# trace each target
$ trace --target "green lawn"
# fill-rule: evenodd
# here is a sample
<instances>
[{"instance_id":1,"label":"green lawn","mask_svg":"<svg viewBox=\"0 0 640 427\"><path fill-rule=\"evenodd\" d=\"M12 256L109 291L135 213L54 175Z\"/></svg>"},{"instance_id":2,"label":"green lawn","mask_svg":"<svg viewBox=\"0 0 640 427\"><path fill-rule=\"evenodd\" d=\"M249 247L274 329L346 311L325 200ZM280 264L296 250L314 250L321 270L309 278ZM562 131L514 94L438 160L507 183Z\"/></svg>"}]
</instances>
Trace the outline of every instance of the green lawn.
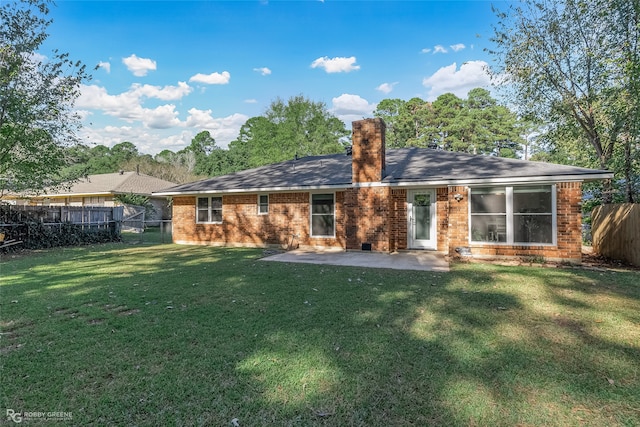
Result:
<instances>
[{"instance_id":1,"label":"green lawn","mask_svg":"<svg viewBox=\"0 0 640 427\"><path fill-rule=\"evenodd\" d=\"M640 273L533 267L514 267L479 264L454 264L450 273L417 272L261 262L262 250L139 244L111 244L99 246L59 249L3 257L0 261L1 391L0 410L40 412L71 412L73 425L232 425L235 418L240 426L300 425L365 426L571 426L638 425L640 421Z\"/></svg>"}]
</instances>

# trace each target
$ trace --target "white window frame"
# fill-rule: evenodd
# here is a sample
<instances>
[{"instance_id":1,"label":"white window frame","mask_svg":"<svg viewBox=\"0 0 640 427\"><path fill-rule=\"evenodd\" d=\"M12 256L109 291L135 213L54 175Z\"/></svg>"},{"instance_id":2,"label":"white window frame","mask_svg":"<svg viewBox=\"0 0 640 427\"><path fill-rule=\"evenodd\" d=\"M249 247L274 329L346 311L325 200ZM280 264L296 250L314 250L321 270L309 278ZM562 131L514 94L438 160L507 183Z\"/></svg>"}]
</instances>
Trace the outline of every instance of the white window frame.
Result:
<instances>
[{"instance_id":1,"label":"white window frame","mask_svg":"<svg viewBox=\"0 0 640 427\"><path fill-rule=\"evenodd\" d=\"M269 211L269 195L267 194L258 194L257 197L257 214L260 215L268 215ZM263 203L261 203L261 199L262 197L266 197L267 198L266 205L266 211L264 212L261 210Z\"/></svg>"},{"instance_id":2,"label":"white window frame","mask_svg":"<svg viewBox=\"0 0 640 427\"><path fill-rule=\"evenodd\" d=\"M310 193L309 198L309 223L310 227L309 232L311 238L335 238L336 220L336 192L316 192L314 193ZM315 195L321 195L332 195L333 199L333 210L331 214L333 215L333 229L331 235L313 235L313 197ZM314 214L317 215L329 215L327 214Z\"/></svg>"},{"instance_id":3,"label":"white window frame","mask_svg":"<svg viewBox=\"0 0 640 427\"><path fill-rule=\"evenodd\" d=\"M478 186L475 188L485 188L489 187L496 188L505 188L506 218L507 237L505 242L498 242L476 241L472 241L472 214L471 210L472 206L471 199L474 186L469 188L468 201L468 241L471 246L501 245L504 246L557 246L557 193L555 184L530 184L522 187L539 186L549 186L551 193L552 239L552 243L524 242L514 242L515 231L514 226L513 197L515 187L517 188L521 186L505 185L506 186L495 185Z\"/></svg>"},{"instance_id":4,"label":"white window frame","mask_svg":"<svg viewBox=\"0 0 640 427\"><path fill-rule=\"evenodd\" d=\"M222 222L223 204L223 200L222 196L197 196L196 199L196 204L195 208L196 212L196 223L205 224L221 224ZM214 210L212 207L212 199L220 199L221 204L220 213L220 217L221 217L220 221L212 221L213 216L212 213ZM199 212L204 210L204 208L201 209L199 206L199 199L207 199L207 221L199 221Z\"/></svg>"}]
</instances>

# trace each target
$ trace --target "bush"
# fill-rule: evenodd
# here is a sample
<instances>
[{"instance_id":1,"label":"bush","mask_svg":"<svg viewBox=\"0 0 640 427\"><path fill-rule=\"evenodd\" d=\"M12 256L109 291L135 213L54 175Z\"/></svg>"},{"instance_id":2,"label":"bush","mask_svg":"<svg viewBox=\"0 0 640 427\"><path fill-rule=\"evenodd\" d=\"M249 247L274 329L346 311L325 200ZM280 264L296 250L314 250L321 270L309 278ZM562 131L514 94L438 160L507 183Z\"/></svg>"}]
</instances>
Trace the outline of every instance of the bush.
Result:
<instances>
[{"instance_id":1,"label":"bush","mask_svg":"<svg viewBox=\"0 0 640 427\"><path fill-rule=\"evenodd\" d=\"M38 249L65 246L75 246L87 244L114 242L121 240L119 231L115 226L107 228L96 228L81 224L75 224L67 222L53 222L45 223L36 220L28 213L15 211L5 206L0 206L0 217L5 226L0 228L0 232L5 233L5 240L15 239L22 242L22 244L3 248L4 251L24 249Z\"/></svg>"}]
</instances>

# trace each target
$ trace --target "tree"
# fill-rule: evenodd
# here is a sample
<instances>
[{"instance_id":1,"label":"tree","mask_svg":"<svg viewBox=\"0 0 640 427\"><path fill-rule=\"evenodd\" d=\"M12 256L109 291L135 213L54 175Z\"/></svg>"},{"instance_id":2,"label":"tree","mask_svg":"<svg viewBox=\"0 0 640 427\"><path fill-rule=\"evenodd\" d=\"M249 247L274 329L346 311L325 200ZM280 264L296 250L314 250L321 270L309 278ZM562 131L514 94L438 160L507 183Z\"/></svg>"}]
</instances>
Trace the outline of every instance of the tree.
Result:
<instances>
[{"instance_id":1,"label":"tree","mask_svg":"<svg viewBox=\"0 0 640 427\"><path fill-rule=\"evenodd\" d=\"M521 135L522 128L515 114L506 107L498 104L487 89L475 88L468 93L468 97L465 103L466 119L468 125L463 127L464 139L466 143L465 150L469 152L486 154L512 158L516 158L520 147L524 141Z\"/></svg>"},{"instance_id":2,"label":"tree","mask_svg":"<svg viewBox=\"0 0 640 427\"><path fill-rule=\"evenodd\" d=\"M115 144L110 150L111 162L114 168L118 168L121 164L136 158L140 155L137 148L133 143L125 141L121 143Z\"/></svg>"},{"instance_id":3,"label":"tree","mask_svg":"<svg viewBox=\"0 0 640 427\"><path fill-rule=\"evenodd\" d=\"M48 35L46 31L52 21L46 18L49 11L47 0L27 0L18 2L0 1L0 198L5 191L39 190L59 183L65 179L60 173L67 161L63 147L77 143L75 133L80 125L80 119L73 109L74 102L79 95L80 83L89 78L83 64L70 60L68 54L55 51L46 58L39 54L38 50Z\"/></svg>"},{"instance_id":4,"label":"tree","mask_svg":"<svg viewBox=\"0 0 640 427\"><path fill-rule=\"evenodd\" d=\"M516 157L519 145L524 141L520 135L521 128L515 114L506 107L501 105L485 89L477 88L470 91L466 100L449 93L441 95L431 104L419 98L413 98L406 102L399 99L385 99L379 103L374 115L383 118L387 124L387 139L389 147L428 147L447 150L508 157Z\"/></svg>"},{"instance_id":5,"label":"tree","mask_svg":"<svg viewBox=\"0 0 640 427\"><path fill-rule=\"evenodd\" d=\"M221 150L216 145L215 139L211 136L209 131L200 131L192 140L191 144L183 150L180 151L179 154L188 156L192 152L194 163L192 171L196 174L201 175L208 175L211 168L209 164L209 157L211 153L217 150Z\"/></svg>"},{"instance_id":6,"label":"tree","mask_svg":"<svg viewBox=\"0 0 640 427\"><path fill-rule=\"evenodd\" d=\"M614 0L527 0L504 11L495 10L500 20L496 27L493 40L497 47L492 52L500 62L495 72L504 79L512 102L517 105L523 117L544 124L544 129L548 136L576 136L567 140L579 151L586 150L594 153L598 168L616 170L616 153L625 153L616 148L626 139L630 149L638 140L638 120L640 116L638 42L640 34L639 21L639 0ZM612 182L605 182L603 201L613 201ZM563 145L567 141L555 139L554 145ZM627 156L630 161L633 156L629 151ZM632 165L626 162L629 173ZM634 179L631 173L626 182Z\"/></svg>"},{"instance_id":7,"label":"tree","mask_svg":"<svg viewBox=\"0 0 640 427\"><path fill-rule=\"evenodd\" d=\"M301 96L297 96L289 99L286 103L279 98L272 102L270 106L262 116L250 118L242 127L237 140L230 144L232 157L231 162L248 167L254 167L291 159L297 156L317 155L341 152L344 148L344 140L349 134L343 122L328 112L324 103L312 101Z\"/></svg>"},{"instance_id":8,"label":"tree","mask_svg":"<svg viewBox=\"0 0 640 427\"><path fill-rule=\"evenodd\" d=\"M374 116L383 119L386 125L386 143L389 148L399 148L407 146L407 142L412 136L411 115L406 100L397 99L384 99L378 103L376 110L374 112Z\"/></svg>"}]
</instances>

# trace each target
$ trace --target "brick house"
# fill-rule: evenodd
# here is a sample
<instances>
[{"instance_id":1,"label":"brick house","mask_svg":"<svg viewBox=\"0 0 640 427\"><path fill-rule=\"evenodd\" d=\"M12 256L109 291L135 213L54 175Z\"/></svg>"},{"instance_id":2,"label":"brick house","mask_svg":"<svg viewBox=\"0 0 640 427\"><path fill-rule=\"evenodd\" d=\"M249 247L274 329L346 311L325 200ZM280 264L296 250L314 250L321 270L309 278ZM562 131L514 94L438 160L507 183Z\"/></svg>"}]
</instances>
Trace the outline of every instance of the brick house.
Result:
<instances>
[{"instance_id":1,"label":"brick house","mask_svg":"<svg viewBox=\"0 0 640 427\"><path fill-rule=\"evenodd\" d=\"M45 189L42 194L8 194L3 198L3 202L18 205L45 206L116 206L120 204L115 198L119 195L135 194L148 197L156 211L147 216L147 220L157 220L170 218L171 213L168 207L166 198L157 196L152 193L177 184L173 182L142 174L136 171L121 171L116 173L95 174L84 177L66 187L51 189Z\"/></svg>"},{"instance_id":2,"label":"brick house","mask_svg":"<svg viewBox=\"0 0 640 427\"><path fill-rule=\"evenodd\" d=\"M239 246L272 246L332 247L347 250L389 251L427 249L454 255L461 253L476 257L534 256L579 263L581 259L581 186L584 181L612 178L612 174L606 171L421 148L385 149L385 124L380 118L353 122L352 146L348 153L301 158L173 187L154 194L173 197L173 238L175 243Z\"/></svg>"}]
</instances>

